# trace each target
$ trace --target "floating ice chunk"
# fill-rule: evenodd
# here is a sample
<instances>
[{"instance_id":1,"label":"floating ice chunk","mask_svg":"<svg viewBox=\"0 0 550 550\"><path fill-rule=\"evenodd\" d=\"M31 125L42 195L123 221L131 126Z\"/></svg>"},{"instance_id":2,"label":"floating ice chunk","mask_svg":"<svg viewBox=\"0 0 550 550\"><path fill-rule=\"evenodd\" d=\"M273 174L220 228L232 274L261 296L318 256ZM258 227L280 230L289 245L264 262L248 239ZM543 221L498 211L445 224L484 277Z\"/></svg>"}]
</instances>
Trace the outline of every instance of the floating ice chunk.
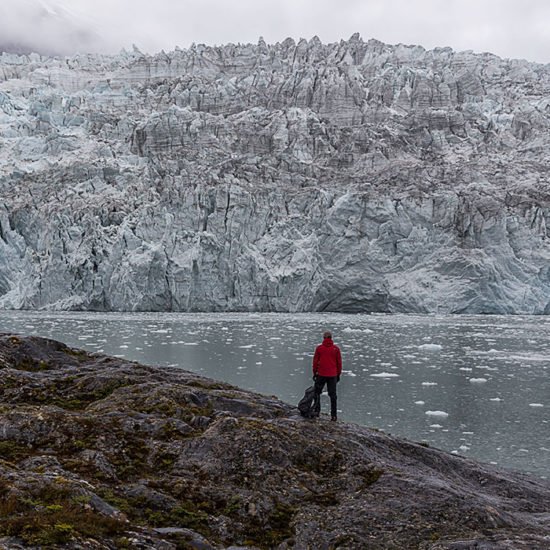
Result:
<instances>
[{"instance_id":1,"label":"floating ice chunk","mask_svg":"<svg viewBox=\"0 0 550 550\"><path fill-rule=\"evenodd\" d=\"M432 424L428 427L433 428L435 428L440 429L438 428L443 428L443 426L439 424Z\"/></svg>"},{"instance_id":2,"label":"floating ice chunk","mask_svg":"<svg viewBox=\"0 0 550 550\"><path fill-rule=\"evenodd\" d=\"M490 398L490 401L497 402L501 402L502 400L501 398L497 397L495 398Z\"/></svg>"},{"instance_id":3,"label":"floating ice chunk","mask_svg":"<svg viewBox=\"0 0 550 550\"><path fill-rule=\"evenodd\" d=\"M543 407L545 406L541 403L530 403L529 405L530 407L539 408Z\"/></svg>"},{"instance_id":4,"label":"floating ice chunk","mask_svg":"<svg viewBox=\"0 0 550 550\"><path fill-rule=\"evenodd\" d=\"M471 383L478 384L485 383L488 381L487 378L479 377L481 378L469 378L469 382Z\"/></svg>"},{"instance_id":5,"label":"floating ice chunk","mask_svg":"<svg viewBox=\"0 0 550 550\"><path fill-rule=\"evenodd\" d=\"M442 350L442 346L438 344L423 344L418 346L418 349L428 351L440 351Z\"/></svg>"},{"instance_id":6,"label":"floating ice chunk","mask_svg":"<svg viewBox=\"0 0 550 550\"><path fill-rule=\"evenodd\" d=\"M450 415L446 412L437 410L433 411L430 410L425 412L426 415L429 416L437 417L442 418L446 418Z\"/></svg>"},{"instance_id":7,"label":"floating ice chunk","mask_svg":"<svg viewBox=\"0 0 550 550\"><path fill-rule=\"evenodd\" d=\"M460 451L464 452L469 450L469 447L465 445L461 445L459 448Z\"/></svg>"},{"instance_id":8,"label":"floating ice chunk","mask_svg":"<svg viewBox=\"0 0 550 550\"><path fill-rule=\"evenodd\" d=\"M247 344L249 345L244 345L238 346L239 348L244 349L249 349L255 347L255 344Z\"/></svg>"},{"instance_id":9,"label":"floating ice chunk","mask_svg":"<svg viewBox=\"0 0 550 550\"><path fill-rule=\"evenodd\" d=\"M347 375L345 376L355 377L358 375L352 371L343 371L343 374Z\"/></svg>"},{"instance_id":10,"label":"floating ice chunk","mask_svg":"<svg viewBox=\"0 0 550 550\"><path fill-rule=\"evenodd\" d=\"M425 401L419 400L417 401L415 401L414 404L420 405L424 405L425 403Z\"/></svg>"},{"instance_id":11,"label":"floating ice chunk","mask_svg":"<svg viewBox=\"0 0 550 550\"><path fill-rule=\"evenodd\" d=\"M187 342L183 345L190 346L195 346L200 344L197 342Z\"/></svg>"},{"instance_id":12,"label":"floating ice chunk","mask_svg":"<svg viewBox=\"0 0 550 550\"><path fill-rule=\"evenodd\" d=\"M467 367L460 367L459 370L462 371L466 372L470 372L474 369Z\"/></svg>"},{"instance_id":13,"label":"floating ice chunk","mask_svg":"<svg viewBox=\"0 0 550 550\"><path fill-rule=\"evenodd\" d=\"M369 375L372 377L381 378L394 378L399 377L399 375L395 373L381 372L382 373L377 373Z\"/></svg>"},{"instance_id":14,"label":"floating ice chunk","mask_svg":"<svg viewBox=\"0 0 550 550\"><path fill-rule=\"evenodd\" d=\"M126 349L130 346L126 345L122 344L124 345L120 345L119 348L122 349Z\"/></svg>"},{"instance_id":15,"label":"floating ice chunk","mask_svg":"<svg viewBox=\"0 0 550 550\"><path fill-rule=\"evenodd\" d=\"M435 386L439 384L435 382L422 382L422 386Z\"/></svg>"}]
</instances>

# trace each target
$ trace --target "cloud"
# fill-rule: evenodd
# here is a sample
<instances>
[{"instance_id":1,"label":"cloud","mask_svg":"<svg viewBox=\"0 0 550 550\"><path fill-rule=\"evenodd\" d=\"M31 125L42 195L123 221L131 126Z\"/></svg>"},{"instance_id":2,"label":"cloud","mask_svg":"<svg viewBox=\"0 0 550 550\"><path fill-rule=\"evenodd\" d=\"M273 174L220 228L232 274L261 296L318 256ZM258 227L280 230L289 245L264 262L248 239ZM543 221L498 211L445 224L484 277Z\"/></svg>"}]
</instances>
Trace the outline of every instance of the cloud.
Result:
<instances>
[{"instance_id":1,"label":"cloud","mask_svg":"<svg viewBox=\"0 0 550 550\"><path fill-rule=\"evenodd\" d=\"M284 40L288 36L310 38L316 34L325 42L337 41L358 32L366 39L375 38L390 43L418 44L428 48L450 46L457 50L490 51L504 57L521 57L542 62L550 62L550 37L545 24L550 18L550 3L544 0L227 0L0 0L0 43L7 40L40 44L42 48L67 52L86 49L111 52L136 44L140 49L153 53L161 49L170 50L176 46L187 47L192 43L222 44L229 42L256 42L261 35L270 43ZM36 19L36 5L65 13L63 23Z\"/></svg>"}]
</instances>

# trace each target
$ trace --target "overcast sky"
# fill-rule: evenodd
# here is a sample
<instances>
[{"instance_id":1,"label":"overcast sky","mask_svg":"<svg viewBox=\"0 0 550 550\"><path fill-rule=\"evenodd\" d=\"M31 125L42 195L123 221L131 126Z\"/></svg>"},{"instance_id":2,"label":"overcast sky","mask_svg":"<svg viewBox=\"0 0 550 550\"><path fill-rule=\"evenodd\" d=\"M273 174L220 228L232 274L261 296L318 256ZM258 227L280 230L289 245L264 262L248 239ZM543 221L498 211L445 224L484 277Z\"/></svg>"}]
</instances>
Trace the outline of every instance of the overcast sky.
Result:
<instances>
[{"instance_id":1,"label":"overcast sky","mask_svg":"<svg viewBox=\"0 0 550 550\"><path fill-rule=\"evenodd\" d=\"M550 62L550 0L0 0L0 37L16 35L51 44L57 41L56 48L75 48L75 35L63 36L71 26L65 23L58 28L51 24L39 23L29 9L29 4L64 5L76 16L80 26L94 31L93 40L87 35L87 46L114 52L135 43L141 50L153 53L162 49L171 50L177 45L184 48L193 43L221 44L229 42L256 42L260 35L269 43L280 41L289 36L294 38L319 36L324 43L348 38L357 31L364 39L375 38L388 43L418 44L427 48L450 46L457 50L490 51L503 57L524 58L545 63Z\"/></svg>"}]
</instances>

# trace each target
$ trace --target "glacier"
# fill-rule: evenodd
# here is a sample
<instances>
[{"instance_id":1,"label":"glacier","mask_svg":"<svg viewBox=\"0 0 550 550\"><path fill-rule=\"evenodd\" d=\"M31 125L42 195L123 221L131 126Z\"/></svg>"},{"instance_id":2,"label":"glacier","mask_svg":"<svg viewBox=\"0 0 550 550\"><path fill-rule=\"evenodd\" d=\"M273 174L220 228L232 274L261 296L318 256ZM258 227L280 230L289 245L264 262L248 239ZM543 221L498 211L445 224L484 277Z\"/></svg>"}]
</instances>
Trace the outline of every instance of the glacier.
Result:
<instances>
[{"instance_id":1,"label":"glacier","mask_svg":"<svg viewBox=\"0 0 550 550\"><path fill-rule=\"evenodd\" d=\"M3 53L0 57L0 308L117 311L302 311L539 314L550 313L549 176L550 66L442 48L384 44L355 35L338 43L324 44L318 39L251 44L203 45L148 56L135 48L116 55L85 54L63 57Z\"/></svg>"}]
</instances>

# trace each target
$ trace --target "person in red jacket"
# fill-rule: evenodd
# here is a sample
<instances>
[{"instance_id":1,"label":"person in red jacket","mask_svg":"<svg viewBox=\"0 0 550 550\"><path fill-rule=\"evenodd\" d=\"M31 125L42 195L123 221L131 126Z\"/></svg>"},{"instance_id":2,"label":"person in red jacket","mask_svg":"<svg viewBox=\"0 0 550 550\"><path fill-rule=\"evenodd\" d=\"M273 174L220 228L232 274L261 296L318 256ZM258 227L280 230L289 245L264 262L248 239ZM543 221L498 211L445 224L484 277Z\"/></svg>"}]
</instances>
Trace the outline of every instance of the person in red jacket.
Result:
<instances>
[{"instance_id":1,"label":"person in red jacket","mask_svg":"<svg viewBox=\"0 0 550 550\"><path fill-rule=\"evenodd\" d=\"M337 421L337 401L336 386L340 379L342 368L341 352L339 348L333 343L331 331L325 331L323 335L323 343L318 346L315 351L313 361L313 378L315 382L315 397L314 410L317 416L319 416L321 407L320 402L321 394L325 385L327 386L331 407L331 421Z\"/></svg>"}]
</instances>

